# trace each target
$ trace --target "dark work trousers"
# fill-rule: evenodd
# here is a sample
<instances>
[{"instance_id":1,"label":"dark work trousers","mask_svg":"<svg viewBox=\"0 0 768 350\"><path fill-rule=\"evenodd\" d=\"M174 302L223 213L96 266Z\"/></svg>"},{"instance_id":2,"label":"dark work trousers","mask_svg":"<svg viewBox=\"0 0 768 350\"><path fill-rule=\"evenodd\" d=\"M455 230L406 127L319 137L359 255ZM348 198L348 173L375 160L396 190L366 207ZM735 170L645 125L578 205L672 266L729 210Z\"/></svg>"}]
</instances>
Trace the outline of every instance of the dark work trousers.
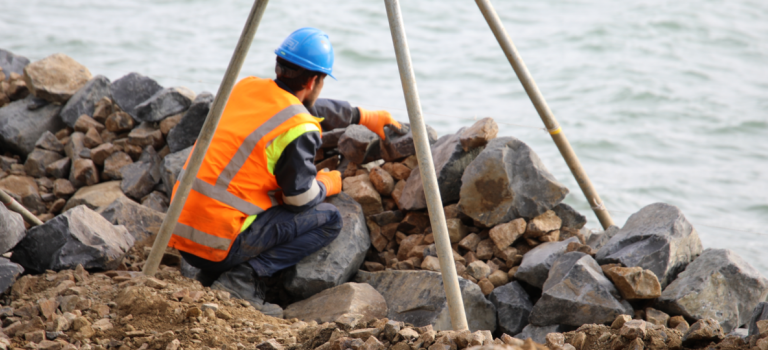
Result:
<instances>
[{"instance_id":1,"label":"dark work trousers","mask_svg":"<svg viewBox=\"0 0 768 350\"><path fill-rule=\"evenodd\" d=\"M296 264L305 257L327 245L337 237L342 227L342 216L334 205L327 203L321 203L314 207L299 213L292 212L280 206L273 207L258 216L251 225L237 236L226 258L219 262L213 262L185 252L180 253L189 264L202 270L207 273L223 273L244 262L248 262L259 277L268 277L278 271Z\"/></svg>"}]
</instances>

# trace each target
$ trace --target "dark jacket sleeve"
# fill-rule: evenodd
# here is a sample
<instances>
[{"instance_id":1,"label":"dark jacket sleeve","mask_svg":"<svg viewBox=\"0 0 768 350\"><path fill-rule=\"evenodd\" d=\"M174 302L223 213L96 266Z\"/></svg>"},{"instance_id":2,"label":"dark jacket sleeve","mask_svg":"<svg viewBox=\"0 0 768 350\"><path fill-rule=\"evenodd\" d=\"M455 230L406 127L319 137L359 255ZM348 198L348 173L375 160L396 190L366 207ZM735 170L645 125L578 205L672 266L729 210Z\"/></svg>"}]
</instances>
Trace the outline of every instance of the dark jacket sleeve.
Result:
<instances>
[{"instance_id":1,"label":"dark jacket sleeve","mask_svg":"<svg viewBox=\"0 0 768 350\"><path fill-rule=\"evenodd\" d=\"M273 172L276 178L278 184L282 189L284 197L288 197L299 196L312 190L312 186L319 186L319 191L313 199L308 198L299 205L283 204L287 209L296 212L300 212L321 203L325 199L326 193L324 185L316 180L316 176L317 172L314 163L315 153L322 143L318 132L308 132L297 138L286 147L282 153L275 166Z\"/></svg>"},{"instance_id":2,"label":"dark jacket sleeve","mask_svg":"<svg viewBox=\"0 0 768 350\"><path fill-rule=\"evenodd\" d=\"M328 99L318 99L309 111L312 115L326 119L321 124L322 131L330 131L337 128L345 128L349 125L354 124L359 124L360 114L358 107L352 107L348 102L344 101Z\"/></svg>"}]
</instances>

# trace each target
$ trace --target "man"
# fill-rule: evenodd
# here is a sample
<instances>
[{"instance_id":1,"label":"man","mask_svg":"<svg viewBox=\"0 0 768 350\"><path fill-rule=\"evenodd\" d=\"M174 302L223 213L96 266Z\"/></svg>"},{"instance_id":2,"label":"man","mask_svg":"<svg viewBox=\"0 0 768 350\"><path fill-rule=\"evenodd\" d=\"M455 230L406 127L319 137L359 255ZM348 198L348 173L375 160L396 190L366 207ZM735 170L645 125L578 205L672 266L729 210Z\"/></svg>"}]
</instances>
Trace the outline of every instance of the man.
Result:
<instances>
[{"instance_id":1,"label":"man","mask_svg":"<svg viewBox=\"0 0 768 350\"><path fill-rule=\"evenodd\" d=\"M230 292L233 296L246 300L265 314L282 318L282 308L264 301L265 287L263 280L278 271L296 264L303 258L330 243L341 231L342 221L337 208L322 201L341 192L341 174L337 171L317 172L313 161L321 143L321 132L354 124L363 125L384 138L384 125L400 126L387 111L367 111L342 101L318 99L326 75L332 76L334 54L328 36L317 28L302 28L289 35L277 50L276 80L248 77L237 83L230 96L177 224L169 245L179 250L185 260L208 276L219 275L211 287Z\"/></svg>"}]
</instances>

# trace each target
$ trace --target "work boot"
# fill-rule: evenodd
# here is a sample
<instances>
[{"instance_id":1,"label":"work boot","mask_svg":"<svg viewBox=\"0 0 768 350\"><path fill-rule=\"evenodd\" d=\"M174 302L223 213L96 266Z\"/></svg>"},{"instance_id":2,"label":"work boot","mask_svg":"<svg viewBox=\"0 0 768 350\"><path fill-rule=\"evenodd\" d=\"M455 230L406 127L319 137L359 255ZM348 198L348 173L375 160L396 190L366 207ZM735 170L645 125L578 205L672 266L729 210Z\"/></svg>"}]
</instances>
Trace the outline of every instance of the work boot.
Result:
<instances>
[{"instance_id":1,"label":"work boot","mask_svg":"<svg viewBox=\"0 0 768 350\"><path fill-rule=\"evenodd\" d=\"M232 296L247 301L255 308L264 314L279 318L283 318L283 310L277 305L265 302L266 284L256 277L253 270L247 263L243 263L220 275L218 279L212 284L211 289L227 291Z\"/></svg>"}]
</instances>

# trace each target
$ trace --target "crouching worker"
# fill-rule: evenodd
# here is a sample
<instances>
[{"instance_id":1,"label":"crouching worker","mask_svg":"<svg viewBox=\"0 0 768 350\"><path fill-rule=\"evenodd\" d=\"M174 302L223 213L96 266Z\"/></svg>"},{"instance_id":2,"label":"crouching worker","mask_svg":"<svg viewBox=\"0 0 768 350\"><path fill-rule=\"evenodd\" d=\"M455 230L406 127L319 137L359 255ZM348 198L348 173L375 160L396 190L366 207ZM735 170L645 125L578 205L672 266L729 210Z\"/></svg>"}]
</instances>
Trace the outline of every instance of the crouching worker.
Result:
<instances>
[{"instance_id":1,"label":"crouching worker","mask_svg":"<svg viewBox=\"0 0 768 350\"><path fill-rule=\"evenodd\" d=\"M233 89L172 236L170 246L179 250L189 264L200 269L203 275L216 277L211 288L230 292L233 297L244 299L265 314L282 318L282 308L266 302L264 279L285 268L293 266L305 257L327 245L336 238L342 227L341 215L336 207L322 201L342 191L341 174L337 171L317 171L314 164L315 154L321 144L321 132L354 124L364 125L381 136L385 125L401 126L385 111L366 111L342 101L318 99L326 75L331 75L334 56L328 36L315 28L302 28L291 34L276 51L277 59L275 80L248 77L237 83Z\"/></svg>"}]
</instances>

